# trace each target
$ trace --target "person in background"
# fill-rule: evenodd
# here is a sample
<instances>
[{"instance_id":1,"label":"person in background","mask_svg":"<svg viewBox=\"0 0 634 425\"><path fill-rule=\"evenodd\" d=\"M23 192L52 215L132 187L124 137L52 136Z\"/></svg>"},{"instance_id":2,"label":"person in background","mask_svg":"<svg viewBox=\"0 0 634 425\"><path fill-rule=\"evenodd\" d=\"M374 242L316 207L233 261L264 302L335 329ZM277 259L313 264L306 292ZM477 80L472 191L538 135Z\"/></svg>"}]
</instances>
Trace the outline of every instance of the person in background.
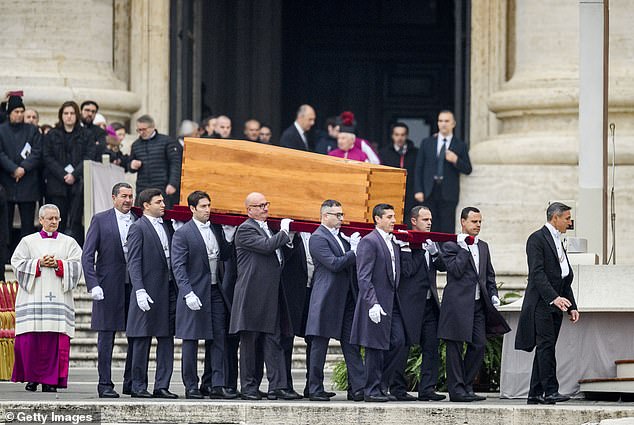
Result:
<instances>
[{"instance_id":1,"label":"person in background","mask_svg":"<svg viewBox=\"0 0 634 425\"><path fill-rule=\"evenodd\" d=\"M261 124L260 130L258 138L259 142L265 144L273 144L272 139L272 129L269 125L265 124Z\"/></svg>"}]
</instances>

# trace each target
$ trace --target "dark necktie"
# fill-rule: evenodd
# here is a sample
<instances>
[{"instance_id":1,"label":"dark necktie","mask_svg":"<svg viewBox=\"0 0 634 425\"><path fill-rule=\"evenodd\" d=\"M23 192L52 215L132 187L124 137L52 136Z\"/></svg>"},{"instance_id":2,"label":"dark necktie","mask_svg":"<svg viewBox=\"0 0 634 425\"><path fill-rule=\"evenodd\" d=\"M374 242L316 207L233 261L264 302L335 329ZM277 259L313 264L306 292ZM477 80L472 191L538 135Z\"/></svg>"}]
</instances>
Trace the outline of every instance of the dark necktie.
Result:
<instances>
[{"instance_id":1,"label":"dark necktie","mask_svg":"<svg viewBox=\"0 0 634 425\"><path fill-rule=\"evenodd\" d=\"M443 139L441 148L438 155L437 162L437 166L436 177L440 179L441 178L443 177L444 171L445 154L446 150L446 139L447 138Z\"/></svg>"}]
</instances>

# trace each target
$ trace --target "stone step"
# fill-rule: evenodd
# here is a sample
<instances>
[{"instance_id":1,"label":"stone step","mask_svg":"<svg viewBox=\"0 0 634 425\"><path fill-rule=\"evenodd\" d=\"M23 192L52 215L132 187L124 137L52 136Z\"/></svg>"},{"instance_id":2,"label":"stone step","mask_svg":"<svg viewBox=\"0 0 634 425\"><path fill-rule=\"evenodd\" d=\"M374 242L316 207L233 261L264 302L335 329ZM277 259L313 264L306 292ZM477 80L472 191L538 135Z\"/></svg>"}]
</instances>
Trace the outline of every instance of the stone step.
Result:
<instances>
[{"instance_id":1,"label":"stone step","mask_svg":"<svg viewBox=\"0 0 634 425\"><path fill-rule=\"evenodd\" d=\"M615 361L616 367L616 378L634 378L634 360L625 359L623 360L619 360Z\"/></svg>"},{"instance_id":2,"label":"stone step","mask_svg":"<svg viewBox=\"0 0 634 425\"><path fill-rule=\"evenodd\" d=\"M634 378L595 378L591 379L583 379L579 381L580 385L580 391L585 393L587 399L618 401L619 399L630 402L634 400Z\"/></svg>"}]
</instances>

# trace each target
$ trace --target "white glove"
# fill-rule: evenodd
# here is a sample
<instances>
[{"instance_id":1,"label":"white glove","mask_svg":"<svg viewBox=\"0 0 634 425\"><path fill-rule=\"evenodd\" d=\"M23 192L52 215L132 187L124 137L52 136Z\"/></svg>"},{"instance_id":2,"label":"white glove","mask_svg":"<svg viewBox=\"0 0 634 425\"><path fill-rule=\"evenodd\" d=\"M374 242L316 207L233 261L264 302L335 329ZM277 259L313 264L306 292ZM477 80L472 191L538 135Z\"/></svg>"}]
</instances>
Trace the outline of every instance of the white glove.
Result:
<instances>
[{"instance_id":1,"label":"white glove","mask_svg":"<svg viewBox=\"0 0 634 425\"><path fill-rule=\"evenodd\" d=\"M462 248L466 250L468 250L469 249L467 245L465 240L468 236L467 234L461 233L457 235L457 244Z\"/></svg>"},{"instance_id":2,"label":"white glove","mask_svg":"<svg viewBox=\"0 0 634 425\"><path fill-rule=\"evenodd\" d=\"M196 294L192 291L185 295L185 301L189 309L195 311L200 309L202 305L201 301L200 300Z\"/></svg>"},{"instance_id":3,"label":"white glove","mask_svg":"<svg viewBox=\"0 0 634 425\"><path fill-rule=\"evenodd\" d=\"M288 235L289 231L290 223L294 220L286 218L284 219L282 219L280 225L280 230L286 232Z\"/></svg>"},{"instance_id":4,"label":"white glove","mask_svg":"<svg viewBox=\"0 0 634 425\"><path fill-rule=\"evenodd\" d=\"M225 240L229 243L232 243L236 232L237 228L236 226L225 225L221 225L225 236Z\"/></svg>"},{"instance_id":5,"label":"white glove","mask_svg":"<svg viewBox=\"0 0 634 425\"><path fill-rule=\"evenodd\" d=\"M404 248L409 247L409 242L403 241L394 237L393 239L394 243L398 245L400 248Z\"/></svg>"},{"instance_id":6,"label":"white glove","mask_svg":"<svg viewBox=\"0 0 634 425\"><path fill-rule=\"evenodd\" d=\"M150 303L154 303L154 302L144 289L141 289L136 291L137 304L142 311L149 311L150 309Z\"/></svg>"},{"instance_id":7,"label":"white glove","mask_svg":"<svg viewBox=\"0 0 634 425\"><path fill-rule=\"evenodd\" d=\"M501 302L497 295L493 295L491 298L491 300L493 305L496 309L500 307L501 306Z\"/></svg>"},{"instance_id":8,"label":"white glove","mask_svg":"<svg viewBox=\"0 0 634 425\"><path fill-rule=\"evenodd\" d=\"M358 245L361 240L361 237L359 232L354 232L347 241L350 243L351 250L356 254Z\"/></svg>"},{"instance_id":9,"label":"white glove","mask_svg":"<svg viewBox=\"0 0 634 425\"><path fill-rule=\"evenodd\" d=\"M91 293L92 299L96 301L99 301L104 299L104 294L103 289L99 286L95 286L97 287L92 288Z\"/></svg>"},{"instance_id":10,"label":"white glove","mask_svg":"<svg viewBox=\"0 0 634 425\"><path fill-rule=\"evenodd\" d=\"M426 250L431 256L435 256L439 253L439 249L437 243L436 243L430 240L432 239L427 239L424 247Z\"/></svg>"},{"instance_id":11,"label":"white glove","mask_svg":"<svg viewBox=\"0 0 634 425\"><path fill-rule=\"evenodd\" d=\"M385 316L386 314L382 307L377 303L372 306L369 310L369 317L371 321L377 324L381 322L381 316Z\"/></svg>"}]
</instances>

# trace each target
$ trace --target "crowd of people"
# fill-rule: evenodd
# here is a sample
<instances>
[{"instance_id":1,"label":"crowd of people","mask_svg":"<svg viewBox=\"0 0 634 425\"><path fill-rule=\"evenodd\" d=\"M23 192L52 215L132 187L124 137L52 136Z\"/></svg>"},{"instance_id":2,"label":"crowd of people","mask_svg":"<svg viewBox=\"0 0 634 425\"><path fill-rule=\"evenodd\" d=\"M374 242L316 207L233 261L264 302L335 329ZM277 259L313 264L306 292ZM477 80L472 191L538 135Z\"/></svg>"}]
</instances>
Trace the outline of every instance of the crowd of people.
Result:
<instances>
[{"instance_id":1,"label":"crowd of people","mask_svg":"<svg viewBox=\"0 0 634 425\"><path fill-rule=\"evenodd\" d=\"M345 206L336 200L324 200L320 210L321 223L312 234L292 231L292 219L282 219L278 233L268 228L269 203L263 193L252 192L245 200L246 220L238 228L209 222L212 199L203 191L188 193L187 202L193 219L177 226L163 218L166 209L178 201L184 137L232 138L231 120L226 116L210 117L201 124L184 120L177 139L158 133L153 118L144 114L135 120L138 137L125 155L120 147L126 129L99 116L96 101L64 102L58 110L58 123L51 129L36 126L37 112L26 108L18 94L12 94L6 101L6 122L0 125L0 225L8 230L17 206L22 224L11 262L18 280L14 381L27 382L26 391L54 391L67 385L70 339L74 334L73 292L83 271L93 302L92 327L98 334L99 397L119 398L112 381L111 366L115 332L126 331L128 346L122 392L138 398L178 398L170 389L174 360L174 337L182 339L182 380L186 399L298 399L303 397L295 391L291 371L294 338L301 335L307 341L306 380L303 396L315 401L327 401L335 395L324 388L324 366L329 339L339 339L347 366L348 400L371 402L445 399L437 390L440 339L446 340L448 389L450 401L470 402L484 399L473 392L473 383L484 357L486 335L508 333L508 325L496 311L500 304L488 245L478 238L483 217L477 208L467 206L460 214L460 230L455 240L439 244L428 239L419 250L393 236L395 224L402 220L389 204L377 204L373 210L375 229L364 237L341 233ZM310 132L317 120L314 108L302 104L294 121L282 134L275 145L408 169L405 222L414 230L454 233L460 173L469 174L472 168L465 143L453 135L455 120L450 110L438 114L438 132L415 147L403 122L391 126L391 144L376 152L371 143L357 136L355 115L347 111L327 121L327 133L315 143ZM568 399L558 392L554 349L564 311L576 322L579 316L571 289L572 273L560 237L570 222L570 207L554 202L547 210L547 224L528 239L529 282L515 346L523 351L537 348L528 403L550 404ZM81 221L83 160L101 160L105 158L137 176L136 193L130 183L117 183L112 189L113 208L94 215L84 241ZM417 398L409 394L404 372L410 345L420 344L423 352ZM273 144L271 128L252 118L244 124L244 140ZM154 392L148 392L149 348L153 337L158 340ZM436 285L436 271L447 271L447 283L441 303ZM205 340L204 374L199 378L197 367L198 341ZM260 391L265 364L269 391ZM40 230L36 232L33 216L38 202ZM138 217L132 211L135 200L142 212Z\"/></svg>"}]
</instances>

